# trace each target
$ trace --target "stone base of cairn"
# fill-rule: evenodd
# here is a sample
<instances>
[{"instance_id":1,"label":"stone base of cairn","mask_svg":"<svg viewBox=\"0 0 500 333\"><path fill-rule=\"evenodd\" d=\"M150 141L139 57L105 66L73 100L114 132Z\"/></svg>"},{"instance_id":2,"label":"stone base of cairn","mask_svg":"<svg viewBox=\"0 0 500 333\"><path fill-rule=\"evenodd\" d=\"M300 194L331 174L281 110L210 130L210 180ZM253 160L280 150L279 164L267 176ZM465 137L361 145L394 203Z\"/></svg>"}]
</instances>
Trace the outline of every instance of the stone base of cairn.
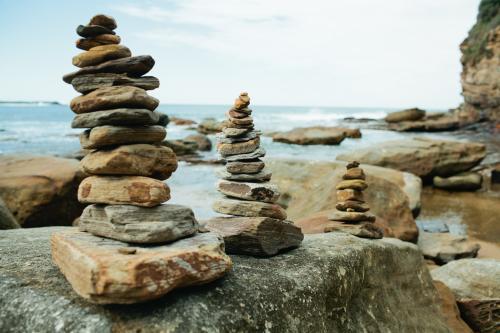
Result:
<instances>
[{"instance_id":1,"label":"stone base of cairn","mask_svg":"<svg viewBox=\"0 0 500 333\"><path fill-rule=\"evenodd\" d=\"M185 206L161 204L170 199L170 189L164 182L177 169L177 159L172 149L160 145L166 134L160 114L154 111L160 102L145 92L159 86L158 78L143 76L155 65L151 56L132 57L129 49L119 44L121 39L115 34L116 22L110 16L96 15L87 26L79 26L76 31L82 38L76 42L78 48L87 50L73 58L73 64L81 68L77 72L64 75L64 81L72 84L75 89L84 94L71 100L70 107L76 114L71 127L86 129L80 137L82 147L91 151L81 161L81 168L89 175L79 186L78 197L80 202L89 204L80 218L79 229L55 233L51 240L53 260L79 295L94 303L135 303L157 298L176 288L207 283L224 275L232 266L231 260L223 251L224 245L222 237L214 233L198 233L198 223L191 209Z\"/></svg>"},{"instance_id":2,"label":"stone base of cairn","mask_svg":"<svg viewBox=\"0 0 500 333\"><path fill-rule=\"evenodd\" d=\"M336 186L337 192L337 202L336 207L337 211L332 214L329 218L330 222L328 227L325 228L325 232L338 231L349 233L358 237L367 238L379 239L383 237L383 230L374 225L376 217L368 212L369 208L364 199L363 192L368 186L365 180L365 175L363 169L359 168L359 163L355 161L346 165L347 171L343 176L343 180Z\"/></svg>"},{"instance_id":3,"label":"stone base of cairn","mask_svg":"<svg viewBox=\"0 0 500 333\"><path fill-rule=\"evenodd\" d=\"M234 105L228 112L226 126L218 136L218 151L226 162L225 169L217 174L221 178L216 187L226 198L218 200L214 203L213 208L217 213L234 216L210 219L206 225L207 229L218 233L224 237L227 253L246 254L257 256L272 256L283 250L298 247L304 238L300 229L291 222L286 220L287 216L285 210L276 203L280 195L277 187L269 182L272 174L266 170L265 164L260 158L265 155L264 149L260 147L260 132L255 131L252 116L252 110L248 108L250 99L247 93L242 93L235 101Z\"/></svg>"}]
</instances>

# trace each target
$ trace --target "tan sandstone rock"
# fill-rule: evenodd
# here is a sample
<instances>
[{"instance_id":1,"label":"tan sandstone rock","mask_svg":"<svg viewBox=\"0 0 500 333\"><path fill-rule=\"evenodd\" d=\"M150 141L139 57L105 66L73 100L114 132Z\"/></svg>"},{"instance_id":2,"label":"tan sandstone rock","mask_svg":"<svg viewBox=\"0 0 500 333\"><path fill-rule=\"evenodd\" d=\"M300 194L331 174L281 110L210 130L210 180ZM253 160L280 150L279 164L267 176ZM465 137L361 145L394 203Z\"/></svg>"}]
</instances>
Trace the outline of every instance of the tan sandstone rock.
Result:
<instances>
[{"instance_id":1,"label":"tan sandstone rock","mask_svg":"<svg viewBox=\"0 0 500 333\"><path fill-rule=\"evenodd\" d=\"M126 47L122 45L116 44L111 44L107 45L103 45L94 47L73 57L72 62L74 66L81 67L96 65L106 61L111 60L123 58L131 56L131 51Z\"/></svg>"},{"instance_id":2,"label":"tan sandstone rock","mask_svg":"<svg viewBox=\"0 0 500 333\"><path fill-rule=\"evenodd\" d=\"M218 180L217 187L218 191L230 197L242 199L247 200L252 200L264 202L273 203L277 201L279 197L279 191L276 185L268 183L260 183L238 182L229 181L223 180Z\"/></svg>"},{"instance_id":3,"label":"tan sandstone rock","mask_svg":"<svg viewBox=\"0 0 500 333\"><path fill-rule=\"evenodd\" d=\"M53 260L78 294L93 303L108 304L126 304L142 302L158 298L177 288L193 285L198 285L210 282L222 276L231 269L232 265L231 259L223 252L223 242L221 238L213 233L203 233L165 245L141 247L113 240L96 237L88 233L74 230L69 230L53 234L51 240L52 255Z\"/></svg>"},{"instance_id":4,"label":"tan sandstone rock","mask_svg":"<svg viewBox=\"0 0 500 333\"><path fill-rule=\"evenodd\" d=\"M214 202L213 206L213 210L219 213L223 214L239 216L254 217L268 217L275 218L281 220L285 220L287 217L286 211L277 204L268 203L253 201L245 201L229 199L221 199Z\"/></svg>"},{"instance_id":5,"label":"tan sandstone rock","mask_svg":"<svg viewBox=\"0 0 500 333\"><path fill-rule=\"evenodd\" d=\"M165 128L161 126L148 126L150 127L142 126L131 127L117 126L99 126L82 132L80 136L80 141L82 148L87 149L101 148L103 147L116 145L140 143L159 143L165 138L166 134Z\"/></svg>"},{"instance_id":6,"label":"tan sandstone rock","mask_svg":"<svg viewBox=\"0 0 500 333\"><path fill-rule=\"evenodd\" d=\"M83 50L88 50L95 47L105 45L119 44L121 42L121 38L117 35L107 34L102 34L97 36L88 38L81 38L76 41L76 47Z\"/></svg>"},{"instance_id":7,"label":"tan sandstone rock","mask_svg":"<svg viewBox=\"0 0 500 333\"><path fill-rule=\"evenodd\" d=\"M78 200L83 203L112 204L127 204L146 207L151 207L156 206L170 199L170 190L168 186L161 181L147 177L137 176L126 176L122 177L104 176L92 176L85 179L80 185L78 191Z\"/></svg>"}]
</instances>

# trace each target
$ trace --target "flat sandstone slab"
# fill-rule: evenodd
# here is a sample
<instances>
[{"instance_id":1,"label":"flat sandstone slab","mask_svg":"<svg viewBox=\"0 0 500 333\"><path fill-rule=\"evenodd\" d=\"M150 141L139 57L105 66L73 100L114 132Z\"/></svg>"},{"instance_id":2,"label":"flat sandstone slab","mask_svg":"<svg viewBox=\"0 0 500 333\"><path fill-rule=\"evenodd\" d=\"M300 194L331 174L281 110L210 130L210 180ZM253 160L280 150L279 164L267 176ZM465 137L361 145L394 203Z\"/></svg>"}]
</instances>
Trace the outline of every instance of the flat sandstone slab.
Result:
<instances>
[{"instance_id":1,"label":"flat sandstone slab","mask_svg":"<svg viewBox=\"0 0 500 333\"><path fill-rule=\"evenodd\" d=\"M242 173L236 174L230 173L225 170L217 170L216 173L218 177L227 180L235 181L250 182L266 182L270 180L272 176L272 173L265 169L264 169L257 173L246 174Z\"/></svg>"},{"instance_id":2,"label":"flat sandstone slab","mask_svg":"<svg viewBox=\"0 0 500 333\"><path fill-rule=\"evenodd\" d=\"M130 243L140 243L144 244L153 243L165 243L174 241L196 233L198 229L198 224L193 212L189 207L178 205L170 205L166 204L153 207L140 207L129 205L90 205L85 208L80 218L78 226L80 231L86 231L95 235Z\"/></svg>"},{"instance_id":3,"label":"flat sandstone slab","mask_svg":"<svg viewBox=\"0 0 500 333\"><path fill-rule=\"evenodd\" d=\"M144 109L132 109L122 108L120 109L116 109L90 112L76 115L73 120L71 126L73 128L90 128L107 125L122 126L134 126L154 125L158 123L159 119L159 113Z\"/></svg>"},{"instance_id":4,"label":"flat sandstone slab","mask_svg":"<svg viewBox=\"0 0 500 333\"><path fill-rule=\"evenodd\" d=\"M293 222L264 217L223 217L210 219L205 225L207 229L221 235L224 239L226 253L231 254L244 254L258 256L272 256L283 250L299 247L304 237L300 228L295 226Z\"/></svg>"},{"instance_id":5,"label":"flat sandstone slab","mask_svg":"<svg viewBox=\"0 0 500 333\"><path fill-rule=\"evenodd\" d=\"M278 188L276 185L268 183L255 183L235 182L223 180L219 180L217 184L217 190L227 196L247 200L259 201L264 202L273 203L277 201L280 195Z\"/></svg>"},{"instance_id":6,"label":"flat sandstone slab","mask_svg":"<svg viewBox=\"0 0 500 333\"><path fill-rule=\"evenodd\" d=\"M239 216L252 217L269 217L278 219L285 220L287 216L286 211L282 207L277 204L266 203L262 202L252 201L245 201L229 199L222 199L214 202L213 206L213 210L219 213L223 214Z\"/></svg>"},{"instance_id":7,"label":"flat sandstone slab","mask_svg":"<svg viewBox=\"0 0 500 333\"><path fill-rule=\"evenodd\" d=\"M341 232L350 234L361 238L378 239L383 238L383 230L378 227L371 222L361 222L357 224L351 224L340 222L334 221L330 221L325 228L324 232Z\"/></svg>"},{"instance_id":8,"label":"flat sandstone slab","mask_svg":"<svg viewBox=\"0 0 500 333\"><path fill-rule=\"evenodd\" d=\"M72 229L55 233L51 236L51 248L53 261L59 268L73 288L78 294L92 303L107 304L125 304L136 303L159 298L176 288L204 284L219 278L231 269L232 264L231 260L223 251L223 240L214 233L202 233L167 245L151 246L146 247L134 246L118 241L96 237L88 233Z\"/></svg>"},{"instance_id":9,"label":"flat sandstone slab","mask_svg":"<svg viewBox=\"0 0 500 333\"><path fill-rule=\"evenodd\" d=\"M161 181L147 177L137 176L123 176L119 177L107 176L92 176L84 179L80 184L78 191L78 200L82 203L111 204L126 204L147 207L151 207L156 206L170 199L170 190L168 186Z\"/></svg>"},{"instance_id":10,"label":"flat sandstone slab","mask_svg":"<svg viewBox=\"0 0 500 333\"><path fill-rule=\"evenodd\" d=\"M151 76L145 76L137 78L129 77L123 74L109 73L98 73L94 74L88 74L75 77L71 82L75 90L83 94L88 93L102 87L118 86L122 86L124 85L137 87L146 90L152 90L158 88L160 84L159 80L155 77Z\"/></svg>"},{"instance_id":11,"label":"flat sandstone slab","mask_svg":"<svg viewBox=\"0 0 500 333\"><path fill-rule=\"evenodd\" d=\"M160 143L166 136L166 131L164 127L156 125L154 126L139 126L129 127L121 126L112 126L106 125L93 128L82 132L79 138L82 148L87 149L93 149L117 145L146 143Z\"/></svg>"}]
</instances>

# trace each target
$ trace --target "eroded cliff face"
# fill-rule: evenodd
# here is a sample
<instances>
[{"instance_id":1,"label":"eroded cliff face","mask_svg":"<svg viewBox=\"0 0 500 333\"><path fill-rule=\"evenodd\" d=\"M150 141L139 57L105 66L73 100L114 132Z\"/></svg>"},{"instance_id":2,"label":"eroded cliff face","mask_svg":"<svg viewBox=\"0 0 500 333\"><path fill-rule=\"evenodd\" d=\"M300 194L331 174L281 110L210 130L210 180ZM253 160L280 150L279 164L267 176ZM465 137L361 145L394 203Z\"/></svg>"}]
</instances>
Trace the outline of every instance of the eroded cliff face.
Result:
<instances>
[{"instance_id":1,"label":"eroded cliff face","mask_svg":"<svg viewBox=\"0 0 500 333\"><path fill-rule=\"evenodd\" d=\"M465 121L473 121L482 118L486 118L492 120L500 120L500 2L497 0L482 0L480 6L476 24L471 29L468 36L460 46L462 53L461 61L463 66L463 70L461 75L462 93L464 97L464 104L460 107L459 114Z\"/></svg>"}]
</instances>

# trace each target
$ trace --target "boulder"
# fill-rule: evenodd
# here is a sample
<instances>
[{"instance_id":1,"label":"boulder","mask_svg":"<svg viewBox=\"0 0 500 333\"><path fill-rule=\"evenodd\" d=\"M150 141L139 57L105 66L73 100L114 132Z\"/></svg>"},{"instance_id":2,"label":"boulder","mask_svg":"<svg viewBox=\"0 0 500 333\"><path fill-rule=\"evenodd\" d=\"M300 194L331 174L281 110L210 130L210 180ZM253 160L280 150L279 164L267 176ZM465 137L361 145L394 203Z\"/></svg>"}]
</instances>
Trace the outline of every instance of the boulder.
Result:
<instances>
[{"instance_id":1,"label":"boulder","mask_svg":"<svg viewBox=\"0 0 500 333\"><path fill-rule=\"evenodd\" d=\"M163 140L162 145L169 148L174 151L174 153L178 156L194 155L197 154L197 144L191 141L179 140Z\"/></svg>"},{"instance_id":2,"label":"boulder","mask_svg":"<svg viewBox=\"0 0 500 333\"><path fill-rule=\"evenodd\" d=\"M496 259L464 259L455 261L449 263L436 269L431 272L433 279L443 282L454 293L463 318L474 331L483 332L497 332L499 327L498 314L500 310L500 260Z\"/></svg>"},{"instance_id":3,"label":"boulder","mask_svg":"<svg viewBox=\"0 0 500 333\"><path fill-rule=\"evenodd\" d=\"M454 191L472 191L477 190L481 188L482 181L482 177L480 174L473 172L467 172L458 174L445 178L437 176L433 177L433 183L435 187L447 190Z\"/></svg>"},{"instance_id":4,"label":"boulder","mask_svg":"<svg viewBox=\"0 0 500 333\"><path fill-rule=\"evenodd\" d=\"M112 204L126 204L147 207L151 207L156 206L170 199L170 190L168 186L161 181L147 177L137 176L124 176L120 177L106 176L92 176L83 180L80 185L78 191L78 199L81 203Z\"/></svg>"},{"instance_id":5,"label":"boulder","mask_svg":"<svg viewBox=\"0 0 500 333\"><path fill-rule=\"evenodd\" d=\"M97 73L95 74L88 74L75 77L71 82L74 89L82 94L86 94L100 88L115 86L122 86L124 85L137 87L146 90L152 90L158 88L160 83L156 77L150 76L145 76L137 78L129 77L125 74L107 73Z\"/></svg>"},{"instance_id":6,"label":"boulder","mask_svg":"<svg viewBox=\"0 0 500 333\"><path fill-rule=\"evenodd\" d=\"M347 137L361 137L360 131L346 128L333 127L315 126L316 127L296 128L286 132L281 132L275 133L272 137L274 142L279 142L302 145L338 145Z\"/></svg>"},{"instance_id":7,"label":"boulder","mask_svg":"<svg viewBox=\"0 0 500 333\"><path fill-rule=\"evenodd\" d=\"M408 109L400 111L390 113L385 117L385 121L391 123L397 123L405 121L414 121L419 120L425 117L426 113L425 111L417 108L410 108L412 109Z\"/></svg>"},{"instance_id":8,"label":"boulder","mask_svg":"<svg viewBox=\"0 0 500 333\"><path fill-rule=\"evenodd\" d=\"M388 128L391 130L402 132L435 132L457 130L460 126L460 122L456 117L452 116L446 116L435 119L425 119L418 121L406 121L395 123L391 123Z\"/></svg>"},{"instance_id":9,"label":"boulder","mask_svg":"<svg viewBox=\"0 0 500 333\"><path fill-rule=\"evenodd\" d=\"M93 303L104 304L126 304L137 303L159 298L176 288L208 283L221 277L231 269L232 264L231 260L223 251L223 240L217 235L213 233L203 233L168 244L140 246L94 236L89 233L73 229L54 233L51 238L51 249L53 261L59 268L73 288L80 296Z\"/></svg>"},{"instance_id":10,"label":"boulder","mask_svg":"<svg viewBox=\"0 0 500 333\"><path fill-rule=\"evenodd\" d=\"M13 215L12 214L9 210L4 202L0 196L0 230L13 229L20 228L20 226Z\"/></svg>"},{"instance_id":11,"label":"boulder","mask_svg":"<svg viewBox=\"0 0 500 333\"><path fill-rule=\"evenodd\" d=\"M81 68L88 66L97 65L106 61L123 58L130 57L132 52L126 47L122 45L114 44L110 44L108 45L103 45L94 47L87 51L81 53L73 57L72 61L73 65Z\"/></svg>"},{"instance_id":12,"label":"boulder","mask_svg":"<svg viewBox=\"0 0 500 333\"><path fill-rule=\"evenodd\" d=\"M322 233L329 222L328 215L335 210L336 202L336 192L335 185L340 182L345 171L345 162L314 162L295 160L270 160L265 164L273 173L273 181L280 188L281 196L278 202L286 208L289 218L306 233ZM364 191L365 199L371 208L371 212L377 216L376 224L384 226L386 236L395 236L403 240L417 242L418 232L411 210L418 211L420 204L421 179L413 175L389 169L365 165L361 165L366 173L367 183L371 185Z\"/></svg>"},{"instance_id":13,"label":"boulder","mask_svg":"<svg viewBox=\"0 0 500 333\"><path fill-rule=\"evenodd\" d=\"M177 168L177 161L175 153L167 147L144 144L136 144L132 145L125 145L114 148L95 150L86 155L81 162L82 169L88 174L101 175L129 175L146 176L162 180L168 179Z\"/></svg>"},{"instance_id":14,"label":"boulder","mask_svg":"<svg viewBox=\"0 0 500 333\"><path fill-rule=\"evenodd\" d=\"M74 159L59 158L50 156L22 155L2 155L0 159L0 196L9 210L22 227L35 227L55 225L71 225L74 219L81 214L83 207L77 200L76 195L78 186L84 175L80 170L78 161Z\"/></svg>"},{"instance_id":15,"label":"boulder","mask_svg":"<svg viewBox=\"0 0 500 333\"><path fill-rule=\"evenodd\" d=\"M95 127L80 134L80 142L83 149L92 149L125 144L153 144L162 142L166 135L166 131L164 127L156 125L147 127L143 126L126 127L124 126L111 126L107 125L103 126Z\"/></svg>"},{"instance_id":16,"label":"boulder","mask_svg":"<svg viewBox=\"0 0 500 333\"><path fill-rule=\"evenodd\" d=\"M375 146L356 150L348 153L338 155L336 160L350 161L355 160L361 163L374 165L392 168L397 170L409 172L421 177L446 176L452 175L470 169L479 163L486 155L486 149L484 144L476 143L454 141L436 140L424 138L415 138L410 139L384 142Z\"/></svg>"},{"instance_id":17,"label":"boulder","mask_svg":"<svg viewBox=\"0 0 500 333\"><path fill-rule=\"evenodd\" d=\"M234 269L223 278L205 286L179 289L154 302L124 306L101 306L82 301L51 261L49 237L53 232L71 228L40 228L36 230L23 229L3 231L0 237L0 331L12 333L70 331L75 332L152 331L179 332L313 332L450 332L439 311L437 294L419 251L411 244L393 239L367 240L338 233L306 235L300 248L269 258L233 255Z\"/></svg>"},{"instance_id":18,"label":"boulder","mask_svg":"<svg viewBox=\"0 0 500 333\"><path fill-rule=\"evenodd\" d=\"M233 174L221 169L217 170L216 173L219 178L226 180L236 181L249 182L267 182L272 178L272 173L265 168L258 173L246 174Z\"/></svg>"},{"instance_id":19,"label":"boulder","mask_svg":"<svg viewBox=\"0 0 500 333\"><path fill-rule=\"evenodd\" d=\"M210 140L207 135L201 134L194 134L188 136L184 138L184 141L190 142L194 142L197 146L197 150L202 151L211 151L212 147L212 144Z\"/></svg>"},{"instance_id":20,"label":"boulder","mask_svg":"<svg viewBox=\"0 0 500 333\"><path fill-rule=\"evenodd\" d=\"M283 220L287 218L286 211L277 204L253 201L246 201L231 199L219 199L214 202L212 207L215 212L222 214L249 217L268 217L276 219Z\"/></svg>"},{"instance_id":21,"label":"boulder","mask_svg":"<svg viewBox=\"0 0 500 333\"><path fill-rule=\"evenodd\" d=\"M91 205L86 207L80 217L78 226L80 231L84 231L89 232L95 235L130 243L139 243L143 244L158 243L168 243L194 234L198 229L198 224L191 209L185 206L165 204L154 207L150 207L146 208L129 205Z\"/></svg>"},{"instance_id":22,"label":"boulder","mask_svg":"<svg viewBox=\"0 0 500 333\"><path fill-rule=\"evenodd\" d=\"M430 259L439 264L445 264L451 261L466 258L475 258L477 255L480 248L480 244L469 242L466 236L455 235L448 233L419 232L418 245L422 252L425 258Z\"/></svg>"},{"instance_id":23,"label":"boulder","mask_svg":"<svg viewBox=\"0 0 500 333\"><path fill-rule=\"evenodd\" d=\"M379 239L383 238L383 230L371 222L360 222L355 224L351 224L335 221L329 221L323 232L341 232L345 233L350 234L357 237L373 239Z\"/></svg>"},{"instance_id":24,"label":"boulder","mask_svg":"<svg viewBox=\"0 0 500 333\"><path fill-rule=\"evenodd\" d=\"M441 312L446 321L446 322L453 333L473 333L469 326L464 322L460 315L460 312L456 303L455 297L453 293L445 284L440 281L434 280L433 283L438 293L440 301Z\"/></svg>"},{"instance_id":25,"label":"boulder","mask_svg":"<svg viewBox=\"0 0 500 333\"><path fill-rule=\"evenodd\" d=\"M151 70L155 63L154 59L150 55L140 56L111 60L98 65L85 67L75 72L70 73L63 76L63 81L69 84L75 78L82 75L100 73L109 73L126 74L132 77L139 77L145 74Z\"/></svg>"},{"instance_id":26,"label":"boulder","mask_svg":"<svg viewBox=\"0 0 500 333\"><path fill-rule=\"evenodd\" d=\"M226 253L231 254L244 254L256 256L272 256L284 250L299 247L304 237L300 229L291 222L265 217L223 217L221 218L213 218L206 222L205 227L209 230L223 236Z\"/></svg>"},{"instance_id":27,"label":"boulder","mask_svg":"<svg viewBox=\"0 0 500 333\"><path fill-rule=\"evenodd\" d=\"M198 125L197 130L199 133L204 134L210 134L217 133L221 132L224 126L224 122L218 121L214 118L207 118L202 120L202 122Z\"/></svg>"},{"instance_id":28,"label":"boulder","mask_svg":"<svg viewBox=\"0 0 500 333\"><path fill-rule=\"evenodd\" d=\"M155 98L148 95L144 89L131 86L112 86L97 89L87 94L76 97L70 103L71 110L78 114L109 109L124 108L142 108L154 111L159 104L159 101Z\"/></svg>"},{"instance_id":29,"label":"boulder","mask_svg":"<svg viewBox=\"0 0 500 333\"><path fill-rule=\"evenodd\" d=\"M171 115L170 119L173 124L180 126L193 125L197 124L197 122L193 120L183 118L172 116Z\"/></svg>"},{"instance_id":30,"label":"boulder","mask_svg":"<svg viewBox=\"0 0 500 333\"><path fill-rule=\"evenodd\" d=\"M72 128L90 128L107 125L124 126L145 126L158 124L159 118L159 113L144 109L123 109L117 109L78 114L75 116L71 124Z\"/></svg>"}]
</instances>

